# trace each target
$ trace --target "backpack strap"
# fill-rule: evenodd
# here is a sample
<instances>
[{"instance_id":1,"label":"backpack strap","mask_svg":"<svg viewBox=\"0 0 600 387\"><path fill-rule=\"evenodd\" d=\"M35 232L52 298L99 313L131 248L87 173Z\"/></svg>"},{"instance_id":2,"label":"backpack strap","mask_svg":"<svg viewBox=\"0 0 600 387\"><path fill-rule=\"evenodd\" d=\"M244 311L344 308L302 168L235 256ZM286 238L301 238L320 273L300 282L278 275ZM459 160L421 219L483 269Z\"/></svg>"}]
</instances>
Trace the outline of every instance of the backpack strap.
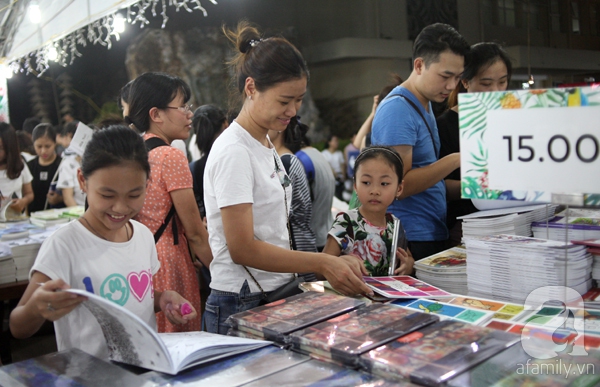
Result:
<instances>
[{"instance_id":1,"label":"backpack strap","mask_svg":"<svg viewBox=\"0 0 600 387\"><path fill-rule=\"evenodd\" d=\"M165 219L157 231L155 232L154 237L155 243L157 243L164 232L168 224L174 216L176 211L173 204ZM170 146L159 137L153 137L145 140L145 145L148 152L158 147L165 146ZM176 221L173 218L172 227L174 241L173 245L178 245L178 233Z\"/></svg>"},{"instance_id":2,"label":"backpack strap","mask_svg":"<svg viewBox=\"0 0 600 387\"><path fill-rule=\"evenodd\" d=\"M389 94L386 98L393 96L398 96L404 99L417 113L422 119L426 126L429 132L434 150L436 158L437 159L439 159L439 154L440 156L439 150L437 147L434 139L432 130L429 125L427 121L423 115L420 110L411 99L399 93L392 93L394 94Z\"/></svg>"}]
</instances>

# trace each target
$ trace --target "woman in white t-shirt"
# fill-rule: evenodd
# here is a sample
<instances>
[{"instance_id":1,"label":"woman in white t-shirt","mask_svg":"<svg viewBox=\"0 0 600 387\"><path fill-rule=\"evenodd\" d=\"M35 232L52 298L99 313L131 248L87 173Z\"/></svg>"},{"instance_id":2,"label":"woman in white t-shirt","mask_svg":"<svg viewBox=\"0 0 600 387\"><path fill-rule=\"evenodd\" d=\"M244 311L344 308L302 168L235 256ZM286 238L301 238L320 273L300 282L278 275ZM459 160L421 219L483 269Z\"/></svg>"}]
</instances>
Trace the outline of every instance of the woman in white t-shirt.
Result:
<instances>
[{"instance_id":1,"label":"woman in white t-shirt","mask_svg":"<svg viewBox=\"0 0 600 387\"><path fill-rule=\"evenodd\" d=\"M229 315L258 306L266 294L291 280L294 272L314 272L323 276L338 290L345 294L372 293L362 280L365 268L355 256L334 257L327 254L291 251L287 223L287 212L290 207L291 186L280 159L267 134L269 130L283 131L297 113L307 89L308 69L299 51L284 38L261 39L258 31L247 22L239 22L236 31L224 30L227 36L234 44L239 53L233 61L236 75L235 83L244 102L240 113L236 119L214 143L208 158L204 179L204 195L209 233L209 241L214 258L210 266L212 276L211 293L206 304L204 323L208 332L227 333L228 326L224 323Z\"/></svg>"},{"instance_id":2,"label":"woman in white t-shirt","mask_svg":"<svg viewBox=\"0 0 600 387\"><path fill-rule=\"evenodd\" d=\"M4 200L12 198L11 208L18 213L22 213L33 200L34 196L31 182L33 178L29 170L20 153L16 133L10 124L4 122L0 124L0 197Z\"/></svg>"}]
</instances>

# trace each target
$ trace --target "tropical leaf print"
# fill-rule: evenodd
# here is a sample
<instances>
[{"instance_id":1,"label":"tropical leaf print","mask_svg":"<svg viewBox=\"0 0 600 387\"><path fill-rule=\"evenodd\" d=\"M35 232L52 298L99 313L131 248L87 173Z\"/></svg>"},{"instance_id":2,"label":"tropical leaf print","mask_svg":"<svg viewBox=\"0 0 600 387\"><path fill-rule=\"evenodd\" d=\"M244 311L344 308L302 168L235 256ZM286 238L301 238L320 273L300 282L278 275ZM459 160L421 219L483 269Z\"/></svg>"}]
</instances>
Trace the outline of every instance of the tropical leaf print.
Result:
<instances>
[{"instance_id":1,"label":"tropical leaf print","mask_svg":"<svg viewBox=\"0 0 600 387\"><path fill-rule=\"evenodd\" d=\"M461 99L459 119L459 124L461 129L461 135L465 138L470 138L475 135L482 137L486 127L486 114L487 110L495 110L501 108L496 93L468 93L463 96L461 95Z\"/></svg>"}]
</instances>

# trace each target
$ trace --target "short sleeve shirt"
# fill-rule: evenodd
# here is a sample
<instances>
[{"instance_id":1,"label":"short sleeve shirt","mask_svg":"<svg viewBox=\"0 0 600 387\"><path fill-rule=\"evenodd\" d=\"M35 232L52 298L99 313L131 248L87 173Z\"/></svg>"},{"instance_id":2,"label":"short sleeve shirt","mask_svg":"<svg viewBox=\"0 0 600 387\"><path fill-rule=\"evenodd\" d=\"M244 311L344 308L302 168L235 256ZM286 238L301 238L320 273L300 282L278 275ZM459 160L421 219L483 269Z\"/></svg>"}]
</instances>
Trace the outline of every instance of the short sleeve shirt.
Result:
<instances>
[{"instance_id":1,"label":"short sleeve shirt","mask_svg":"<svg viewBox=\"0 0 600 387\"><path fill-rule=\"evenodd\" d=\"M391 146L408 145L412 147L412 169L424 167L437 161L436 150L440 150L440 142L435 119L432 112L431 103L427 112L416 97L408 90L401 86L397 86L378 106L374 119L372 129L372 144ZM446 217L446 192L444 180L439 182L422 192L399 201L394 201L388 210L402 220L409 241L440 241L448 238L448 231L445 223ZM410 99L417 107L429 125L431 133L420 116L405 99Z\"/></svg>"},{"instance_id":2,"label":"short sleeve shirt","mask_svg":"<svg viewBox=\"0 0 600 387\"><path fill-rule=\"evenodd\" d=\"M366 268L372 276L387 276L389 267L393 242L394 224L395 217L390 213L386 214L386 227L379 227L372 224L359 213L358 209L353 209L346 212L338 213L328 234L333 237L337 242L341 249L343 254L357 256L363 260ZM406 239L404 230L399 222L400 228L398 235L399 241L397 246L406 249Z\"/></svg>"}]
</instances>

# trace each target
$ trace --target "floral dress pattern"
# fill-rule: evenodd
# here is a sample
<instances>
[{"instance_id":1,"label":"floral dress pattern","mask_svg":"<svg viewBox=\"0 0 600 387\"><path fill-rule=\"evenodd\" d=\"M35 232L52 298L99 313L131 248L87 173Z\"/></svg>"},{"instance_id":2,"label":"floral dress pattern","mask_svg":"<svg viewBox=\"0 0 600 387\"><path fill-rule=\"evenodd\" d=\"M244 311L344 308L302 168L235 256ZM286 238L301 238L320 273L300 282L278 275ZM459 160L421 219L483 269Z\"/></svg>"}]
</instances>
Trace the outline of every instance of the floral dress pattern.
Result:
<instances>
[{"instance_id":1,"label":"floral dress pattern","mask_svg":"<svg viewBox=\"0 0 600 387\"><path fill-rule=\"evenodd\" d=\"M395 217L390 213L386 213L386 227L380 227L373 225L365 218L360 213L358 209L353 209L346 212L340 212L336 217L329 233L338 243L344 255L354 255L364 260L365 265L371 276L387 276L389 267L390 253L392 249L392 242L394 221ZM400 222L400 230L398 234L398 247L406 248L406 238L404 230Z\"/></svg>"}]
</instances>

